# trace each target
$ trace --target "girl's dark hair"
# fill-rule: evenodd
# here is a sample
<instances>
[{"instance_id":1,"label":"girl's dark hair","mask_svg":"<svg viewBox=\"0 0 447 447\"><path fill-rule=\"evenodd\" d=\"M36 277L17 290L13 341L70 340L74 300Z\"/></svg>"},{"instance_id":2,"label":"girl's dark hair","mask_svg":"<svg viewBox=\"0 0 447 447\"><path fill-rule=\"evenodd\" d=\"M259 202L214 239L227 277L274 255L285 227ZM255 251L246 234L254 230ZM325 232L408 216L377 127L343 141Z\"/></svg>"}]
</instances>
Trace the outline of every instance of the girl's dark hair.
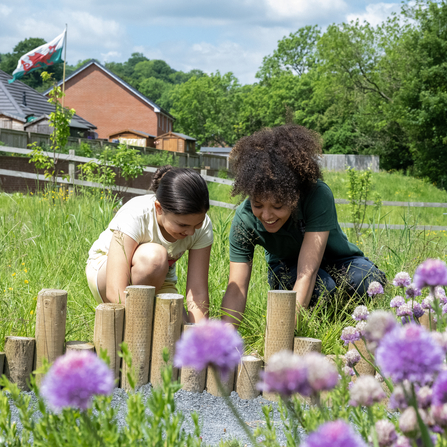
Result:
<instances>
[{"instance_id":1,"label":"girl's dark hair","mask_svg":"<svg viewBox=\"0 0 447 447\"><path fill-rule=\"evenodd\" d=\"M299 197L311 190L317 181L322 175L318 161L322 151L321 138L317 133L299 125L285 125L276 127L263 129L250 136L241 138L235 145L230 154L230 159L235 177L234 185L232 191L233 196L241 194L253 198L274 198L277 202L294 208L297 204Z\"/></svg>"},{"instance_id":2,"label":"girl's dark hair","mask_svg":"<svg viewBox=\"0 0 447 447\"><path fill-rule=\"evenodd\" d=\"M150 188L155 194L162 208L166 212L181 215L205 213L209 210L209 194L206 182L198 173L191 169L182 168L178 168L168 165L160 168L154 173Z\"/></svg>"}]
</instances>

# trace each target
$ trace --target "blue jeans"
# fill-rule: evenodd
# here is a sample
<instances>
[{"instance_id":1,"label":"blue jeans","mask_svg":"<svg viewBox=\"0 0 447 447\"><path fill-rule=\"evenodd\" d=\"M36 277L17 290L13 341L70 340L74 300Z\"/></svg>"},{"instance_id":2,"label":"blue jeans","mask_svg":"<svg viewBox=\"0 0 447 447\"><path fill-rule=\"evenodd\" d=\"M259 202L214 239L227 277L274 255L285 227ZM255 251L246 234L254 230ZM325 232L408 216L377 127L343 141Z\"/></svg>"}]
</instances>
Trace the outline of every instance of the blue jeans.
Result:
<instances>
[{"instance_id":1,"label":"blue jeans","mask_svg":"<svg viewBox=\"0 0 447 447\"><path fill-rule=\"evenodd\" d=\"M384 286L386 282L386 276L381 270L366 257L355 256L340 258L340 259L329 265L321 265L318 271L315 285L310 304L311 307L316 304L321 296L329 299L334 296L337 287L343 288L350 296L357 294L361 296L366 294L369 284L376 280ZM268 279L271 290L292 290L296 281L297 275L297 259L293 260L283 260L269 265Z\"/></svg>"}]
</instances>

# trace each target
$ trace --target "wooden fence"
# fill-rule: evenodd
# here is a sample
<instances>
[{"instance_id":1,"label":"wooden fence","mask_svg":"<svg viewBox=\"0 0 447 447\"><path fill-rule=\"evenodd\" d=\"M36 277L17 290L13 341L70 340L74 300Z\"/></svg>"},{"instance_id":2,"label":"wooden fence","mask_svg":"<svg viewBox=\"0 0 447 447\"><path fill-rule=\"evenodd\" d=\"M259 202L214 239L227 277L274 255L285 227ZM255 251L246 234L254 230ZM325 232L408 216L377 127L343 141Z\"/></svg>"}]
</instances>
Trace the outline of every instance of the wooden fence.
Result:
<instances>
[{"instance_id":1,"label":"wooden fence","mask_svg":"<svg viewBox=\"0 0 447 447\"><path fill-rule=\"evenodd\" d=\"M106 187L102 184L80 180L75 178L75 162L85 163L99 160L77 156L72 153L70 154L57 154L58 159L70 162L70 179L66 179L59 177L55 180L59 184L66 185L69 187L75 185L91 187L95 187L128 193L138 195L148 194L148 190L120 186ZM362 228L394 229L399 230L409 228L420 230L447 231L447 226L405 225L379 224L373 225L363 224ZM413 207L436 208L447 208L447 203L427 202L382 201L382 206L398 206ZM43 176L44 175L5 169L0 168L0 175L45 181L51 181ZM201 176L208 182L223 184L232 186L234 181L207 175L207 169L201 169ZM31 151L27 149L22 149L14 147L6 147L1 146L0 151L25 155L28 155ZM210 200L210 205L235 210L237 205L218 201ZM335 204L350 204L349 200L343 199L335 199ZM354 228L354 223L340 223L340 226L346 228ZM153 173L159 168L153 167L146 167L143 171ZM365 205L372 206L376 204L372 201L367 201ZM53 157L53 153L48 153L48 156Z\"/></svg>"}]
</instances>

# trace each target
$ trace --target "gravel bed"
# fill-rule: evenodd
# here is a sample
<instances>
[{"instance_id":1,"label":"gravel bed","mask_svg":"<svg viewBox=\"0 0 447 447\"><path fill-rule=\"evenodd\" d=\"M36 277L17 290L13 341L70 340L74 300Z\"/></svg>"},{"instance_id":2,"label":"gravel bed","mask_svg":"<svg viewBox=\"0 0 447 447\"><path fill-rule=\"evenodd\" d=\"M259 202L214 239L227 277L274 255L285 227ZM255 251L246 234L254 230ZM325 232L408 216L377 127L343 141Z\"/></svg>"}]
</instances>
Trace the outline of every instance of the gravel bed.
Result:
<instances>
[{"instance_id":1,"label":"gravel bed","mask_svg":"<svg viewBox=\"0 0 447 447\"><path fill-rule=\"evenodd\" d=\"M218 445L221 440L227 440L236 439L245 445L249 444L244 431L239 425L231 411L225 403L223 398L214 396L206 392L200 393L192 393L181 390L175 394L176 409L185 415L184 430L192 433L193 427L191 412L198 412L202 439L208 445ZM276 427L278 441L282 446L287 442L282 429L282 424L277 408L277 404L266 400L261 397L251 400L240 399L236 392L231 392L231 400L248 426L253 430L259 425L265 424L262 409L263 405L272 405L274 409L273 418ZM112 406L118 409L117 423L120 428L124 426L127 409L127 393L122 389L116 388L113 393ZM11 403L12 422L16 422L19 430L22 430L17 409ZM141 387L138 391L146 398L150 396L152 388L149 384ZM33 398L32 403L36 401L34 393L30 392ZM37 410L34 417L39 418Z\"/></svg>"}]
</instances>

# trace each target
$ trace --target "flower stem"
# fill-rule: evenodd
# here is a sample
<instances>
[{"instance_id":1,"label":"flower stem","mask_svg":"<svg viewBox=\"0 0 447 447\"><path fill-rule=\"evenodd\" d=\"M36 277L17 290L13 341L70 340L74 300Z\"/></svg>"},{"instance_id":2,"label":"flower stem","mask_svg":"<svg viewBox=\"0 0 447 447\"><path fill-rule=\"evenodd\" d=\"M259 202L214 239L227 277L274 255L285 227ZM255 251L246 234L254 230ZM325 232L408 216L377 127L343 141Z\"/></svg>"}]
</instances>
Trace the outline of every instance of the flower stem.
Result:
<instances>
[{"instance_id":1,"label":"flower stem","mask_svg":"<svg viewBox=\"0 0 447 447\"><path fill-rule=\"evenodd\" d=\"M236 418L239 424L245 432L248 437L253 445L256 445L256 440L246 424L242 419L230 398L227 391L223 385L219 374L213 366L211 369L218 387L219 391L223 397L226 403Z\"/></svg>"}]
</instances>

